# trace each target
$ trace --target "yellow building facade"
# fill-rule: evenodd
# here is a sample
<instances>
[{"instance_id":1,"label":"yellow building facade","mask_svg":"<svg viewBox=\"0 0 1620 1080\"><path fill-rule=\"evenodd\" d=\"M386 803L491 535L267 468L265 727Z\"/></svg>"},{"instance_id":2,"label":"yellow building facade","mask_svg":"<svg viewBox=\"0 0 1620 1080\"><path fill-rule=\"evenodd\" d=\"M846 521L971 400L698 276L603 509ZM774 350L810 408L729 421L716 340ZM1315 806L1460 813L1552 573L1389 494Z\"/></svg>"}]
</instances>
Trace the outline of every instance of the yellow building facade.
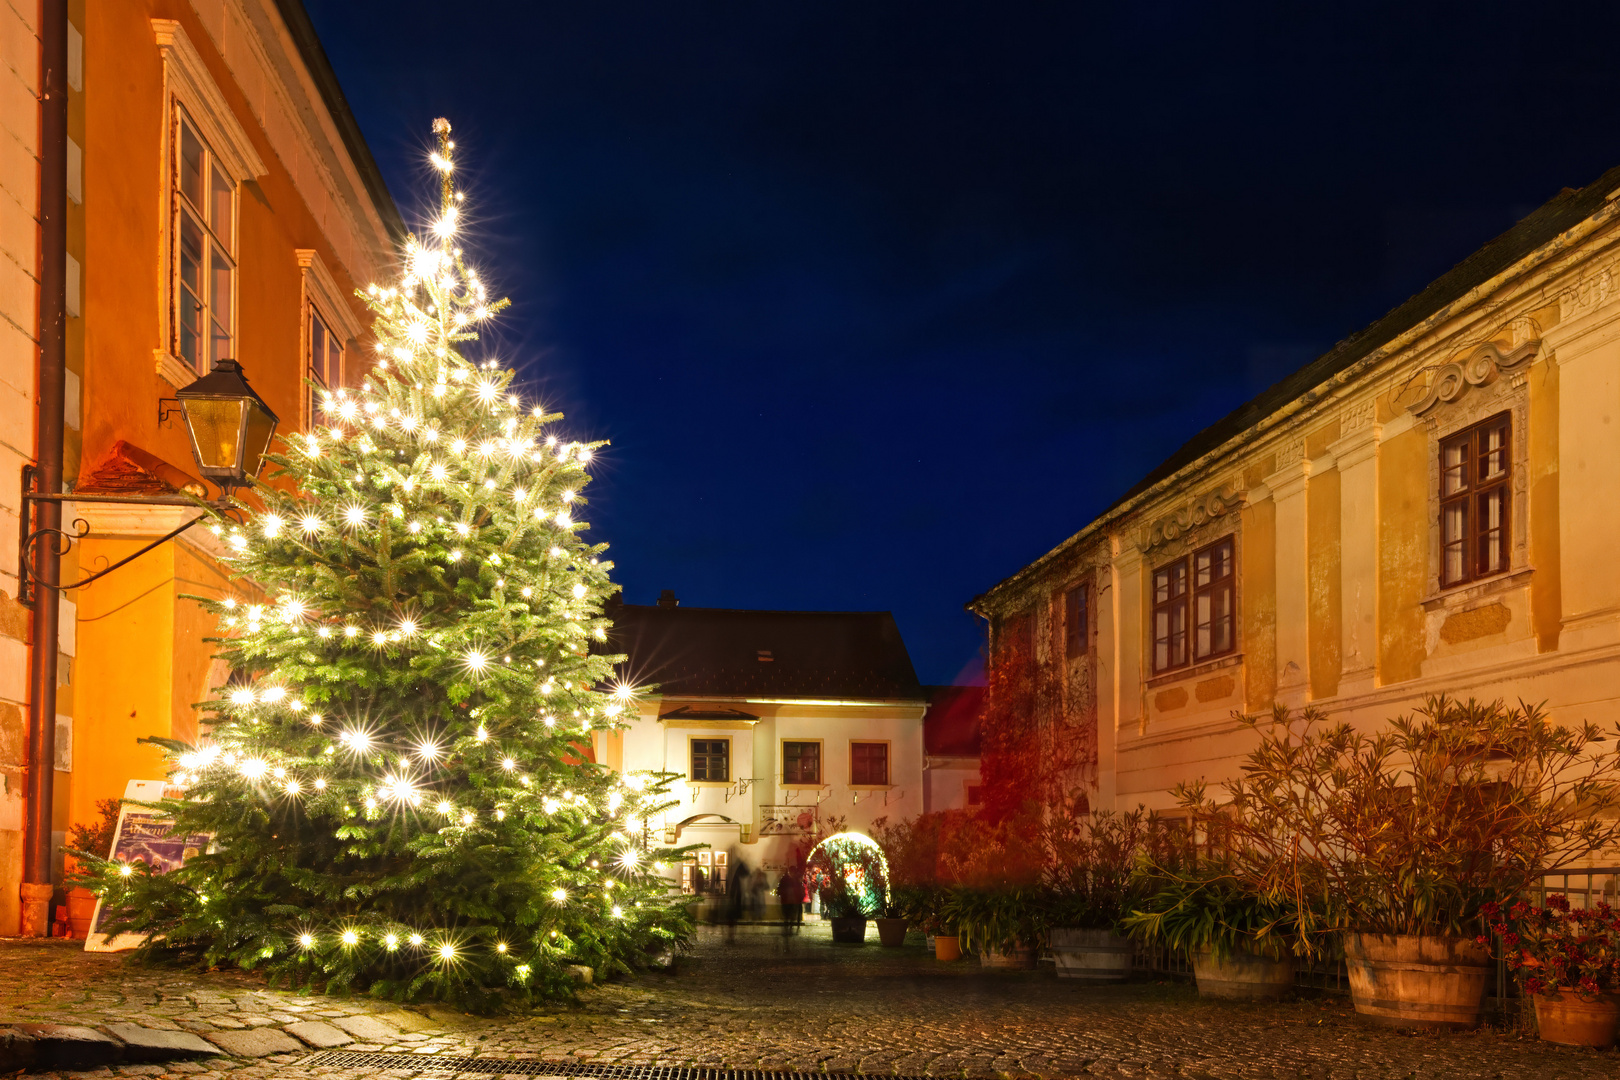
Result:
<instances>
[{"instance_id":1,"label":"yellow building facade","mask_svg":"<svg viewBox=\"0 0 1620 1080\"><path fill-rule=\"evenodd\" d=\"M236 360L287 433L310 423L310 380L331 385L354 381L365 368L367 325L355 289L390 273L401 221L301 6L294 0L79 0L69 5L68 410L64 473L74 493L169 494L188 483L194 468L184 424L168 399L223 357ZM186 595L250 594L251 583L229 581L213 534L196 527L83 589L64 594L54 824L58 842L70 825L95 821L97 800L120 797L128 780L162 777L161 755L141 737L196 738L195 708L228 674L212 658L212 622ZM0 922L0 933L16 933L21 859L27 704L26 650L34 647L27 613L17 602L15 548L0 549ZM20 469L33 451L34 298L0 282L5 317L0 414L0 507L14 527ZM64 508L64 522L82 521L88 530L63 560L65 583L113 564L197 515L187 508L78 502ZM0 159L0 192L26 210L38 200L28 184L40 151L20 134L37 130L37 103L17 93L0 100L0 123L11 136ZM23 87L38 76L38 30L18 17L0 29L11 76ZM32 266L38 244L37 217L0 236L16 267Z\"/></svg>"},{"instance_id":2,"label":"yellow building facade","mask_svg":"<svg viewBox=\"0 0 1620 1080\"><path fill-rule=\"evenodd\" d=\"M1232 716L1310 703L1330 716L1371 730L1436 695L1543 702L1565 722L1620 720L1620 567L1608 560L1620 491L1620 173L1617 168L1584 189L1564 192L1390 314L1204 432L1073 537L968 605L990 623L991 694L1049 724L1083 733L1080 771L1097 807L1171 809L1177 782L1234 778L1255 736Z\"/></svg>"}]
</instances>

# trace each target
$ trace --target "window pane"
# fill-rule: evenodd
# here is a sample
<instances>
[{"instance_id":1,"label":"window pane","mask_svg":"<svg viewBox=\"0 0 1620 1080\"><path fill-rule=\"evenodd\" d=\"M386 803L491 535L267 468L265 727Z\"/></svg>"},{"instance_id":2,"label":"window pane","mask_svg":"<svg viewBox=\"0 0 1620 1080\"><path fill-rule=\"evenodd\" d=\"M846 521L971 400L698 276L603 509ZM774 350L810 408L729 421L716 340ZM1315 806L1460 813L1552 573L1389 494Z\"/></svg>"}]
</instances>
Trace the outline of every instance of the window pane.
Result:
<instances>
[{"instance_id":1,"label":"window pane","mask_svg":"<svg viewBox=\"0 0 1620 1080\"><path fill-rule=\"evenodd\" d=\"M180 140L178 170L180 192L199 212L205 208L202 195L203 183L203 145L186 120L182 119L180 126Z\"/></svg>"},{"instance_id":2,"label":"window pane","mask_svg":"<svg viewBox=\"0 0 1620 1080\"><path fill-rule=\"evenodd\" d=\"M1233 546L1231 540L1226 540L1214 545L1210 551L1212 566L1212 579L1217 581L1231 575L1233 571Z\"/></svg>"},{"instance_id":3,"label":"window pane","mask_svg":"<svg viewBox=\"0 0 1620 1080\"><path fill-rule=\"evenodd\" d=\"M212 171L212 179L210 193L209 223L218 239L226 245L232 245L232 202L233 186L221 171L216 168Z\"/></svg>"},{"instance_id":4,"label":"window pane","mask_svg":"<svg viewBox=\"0 0 1620 1080\"><path fill-rule=\"evenodd\" d=\"M784 782L815 784L820 783L819 755L820 744L812 742L785 742L784 747Z\"/></svg>"},{"instance_id":5,"label":"window pane","mask_svg":"<svg viewBox=\"0 0 1620 1080\"><path fill-rule=\"evenodd\" d=\"M1212 578L1212 571L1213 565L1212 561L1213 551L1209 549L1195 553L1194 558L1194 584L1195 588L1204 586L1209 584Z\"/></svg>"},{"instance_id":6,"label":"window pane","mask_svg":"<svg viewBox=\"0 0 1620 1080\"><path fill-rule=\"evenodd\" d=\"M1170 619L1170 666L1179 666L1187 663L1187 609L1185 604L1179 604L1169 609Z\"/></svg>"},{"instance_id":7,"label":"window pane","mask_svg":"<svg viewBox=\"0 0 1620 1080\"><path fill-rule=\"evenodd\" d=\"M1442 449L1442 468L1441 491L1442 497L1452 495L1467 488L1467 473L1468 439L1444 445Z\"/></svg>"},{"instance_id":8,"label":"window pane","mask_svg":"<svg viewBox=\"0 0 1620 1080\"><path fill-rule=\"evenodd\" d=\"M1169 624L1170 618L1168 610L1159 610L1154 613L1154 640L1155 644L1154 659L1154 670L1164 670L1170 666L1169 640Z\"/></svg>"},{"instance_id":9,"label":"window pane","mask_svg":"<svg viewBox=\"0 0 1620 1080\"><path fill-rule=\"evenodd\" d=\"M232 356L231 339L232 269L223 252L218 246L211 245L210 290L209 303L212 326L210 357L210 362Z\"/></svg>"},{"instance_id":10,"label":"window pane","mask_svg":"<svg viewBox=\"0 0 1620 1080\"><path fill-rule=\"evenodd\" d=\"M1213 598L1211 593L1201 593L1194 600L1195 625L1194 640L1194 656L1200 659L1211 655L1213 648L1212 626L1213 606Z\"/></svg>"},{"instance_id":11,"label":"window pane","mask_svg":"<svg viewBox=\"0 0 1620 1080\"><path fill-rule=\"evenodd\" d=\"M190 214L182 212L180 220L179 259L180 282L200 300L203 292L202 280L203 276L204 243L202 230Z\"/></svg>"},{"instance_id":12,"label":"window pane","mask_svg":"<svg viewBox=\"0 0 1620 1080\"><path fill-rule=\"evenodd\" d=\"M331 384L327 376L326 362L328 334L326 327L318 315L311 311L310 320L310 345L311 349L310 370L310 377L323 388L330 388Z\"/></svg>"},{"instance_id":13,"label":"window pane","mask_svg":"<svg viewBox=\"0 0 1620 1080\"><path fill-rule=\"evenodd\" d=\"M1154 572L1154 603L1161 603L1170 599L1170 574L1168 568Z\"/></svg>"},{"instance_id":14,"label":"window pane","mask_svg":"<svg viewBox=\"0 0 1620 1080\"><path fill-rule=\"evenodd\" d=\"M851 783L858 784L879 785L888 783L887 752L887 744L875 743L851 743Z\"/></svg>"},{"instance_id":15,"label":"window pane","mask_svg":"<svg viewBox=\"0 0 1620 1080\"><path fill-rule=\"evenodd\" d=\"M1506 568L1506 524L1507 492L1504 486L1479 497L1480 533L1479 574L1488 574L1498 572Z\"/></svg>"},{"instance_id":16,"label":"window pane","mask_svg":"<svg viewBox=\"0 0 1620 1080\"><path fill-rule=\"evenodd\" d=\"M342 384L342 344L335 336L329 333L327 340L327 353L326 376L329 386L335 387Z\"/></svg>"},{"instance_id":17,"label":"window pane","mask_svg":"<svg viewBox=\"0 0 1620 1080\"><path fill-rule=\"evenodd\" d=\"M1487 481L1499 479L1506 475L1508 468L1508 428L1505 422L1480 432L1479 442L1480 459L1478 477L1481 486Z\"/></svg>"},{"instance_id":18,"label":"window pane","mask_svg":"<svg viewBox=\"0 0 1620 1080\"><path fill-rule=\"evenodd\" d=\"M1234 601L1235 591L1232 585L1228 583L1213 590L1211 603L1212 613L1211 642L1211 655L1216 655L1232 651L1235 646L1234 636L1235 622Z\"/></svg>"}]
</instances>

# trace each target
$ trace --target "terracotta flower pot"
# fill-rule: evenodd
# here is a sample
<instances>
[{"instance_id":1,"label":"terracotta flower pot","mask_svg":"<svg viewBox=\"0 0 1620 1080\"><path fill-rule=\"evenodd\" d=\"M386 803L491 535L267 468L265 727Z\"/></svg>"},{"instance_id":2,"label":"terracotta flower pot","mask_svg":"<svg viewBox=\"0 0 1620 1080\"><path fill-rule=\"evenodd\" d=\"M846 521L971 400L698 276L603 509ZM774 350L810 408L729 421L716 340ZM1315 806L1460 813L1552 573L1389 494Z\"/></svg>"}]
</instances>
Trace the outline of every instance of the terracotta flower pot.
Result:
<instances>
[{"instance_id":1,"label":"terracotta flower pot","mask_svg":"<svg viewBox=\"0 0 1620 1080\"><path fill-rule=\"evenodd\" d=\"M1470 938L1422 935L1345 934L1346 965L1355 1009L1365 1020L1385 1026L1435 1028L1470 1028L1478 1025L1485 987L1493 972L1488 949Z\"/></svg>"},{"instance_id":2,"label":"terracotta flower pot","mask_svg":"<svg viewBox=\"0 0 1620 1080\"><path fill-rule=\"evenodd\" d=\"M76 939L86 939L90 931L97 898L96 894L89 889L80 887L69 890L67 895L68 903L67 907L71 936Z\"/></svg>"},{"instance_id":3,"label":"terracotta flower pot","mask_svg":"<svg viewBox=\"0 0 1620 1080\"><path fill-rule=\"evenodd\" d=\"M1294 985L1294 964L1291 956L1278 960L1254 954L1246 949L1236 949L1219 956L1208 948L1195 951L1192 959L1199 995L1209 997L1247 999L1280 997L1292 992Z\"/></svg>"},{"instance_id":4,"label":"terracotta flower pot","mask_svg":"<svg viewBox=\"0 0 1620 1080\"><path fill-rule=\"evenodd\" d=\"M864 944L867 920L863 917L833 917L829 920L832 926L832 939L836 943Z\"/></svg>"},{"instance_id":5,"label":"terracotta flower pot","mask_svg":"<svg viewBox=\"0 0 1620 1080\"><path fill-rule=\"evenodd\" d=\"M898 948L904 945L907 928L907 920L903 918L877 918L876 922L882 947Z\"/></svg>"},{"instance_id":6,"label":"terracotta flower pot","mask_svg":"<svg viewBox=\"0 0 1620 1080\"><path fill-rule=\"evenodd\" d=\"M955 961L961 959L960 938L955 935L935 935L934 940L934 950L937 961Z\"/></svg>"},{"instance_id":7,"label":"terracotta flower pot","mask_svg":"<svg viewBox=\"0 0 1620 1080\"><path fill-rule=\"evenodd\" d=\"M1620 995L1604 994L1589 1000L1569 991L1561 991L1550 994L1537 994L1534 998L1535 1013L1541 1040L1557 1044L1606 1048L1615 1044L1617 1026L1620 1022Z\"/></svg>"}]
</instances>

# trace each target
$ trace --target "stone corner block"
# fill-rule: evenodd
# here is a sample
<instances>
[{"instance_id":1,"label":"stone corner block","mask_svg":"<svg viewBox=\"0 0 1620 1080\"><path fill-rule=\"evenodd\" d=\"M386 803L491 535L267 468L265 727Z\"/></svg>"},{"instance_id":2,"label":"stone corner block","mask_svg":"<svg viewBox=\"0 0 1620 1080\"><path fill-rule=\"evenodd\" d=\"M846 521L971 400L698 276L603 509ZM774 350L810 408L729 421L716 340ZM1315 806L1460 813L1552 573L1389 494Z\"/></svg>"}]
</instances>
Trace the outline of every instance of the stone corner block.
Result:
<instances>
[{"instance_id":1,"label":"stone corner block","mask_svg":"<svg viewBox=\"0 0 1620 1080\"><path fill-rule=\"evenodd\" d=\"M127 1023L106 1025L106 1030L125 1044L124 1061L131 1063L141 1063L188 1059L216 1055L216 1047L191 1032L153 1029Z\"/></svg>"},{"instance_id":2,"label":"stone corner block","mask_svg":"<svg viewBox=\"0 0 1620 1080\"><path fill-rule=\"evenodd\" d=\"M292 1037L279 1030L271 1028L257 1028L237 1031L220 1031L209 1034L207 1038L228 1056L243 1058L255 1058L282 1053L295 1053L303 1051L303 1045Z\"/></svg>"},{"instance_id":3,"label":"stone corner block","mask_svg":"<svg viewBox=\"0 0 1620 1080\"><path fill-rule=\"evenodd\" d=\"M301 1021L284 1025L283 1030L317 1049L327 1049L345 1045L354 1042L353 1036L331 1024L321 1021Z\"/></svg>"},{"instance_id":4,"label":"stone corner block","mask_svg":"<svg viewBox=\"0 0 1620 1080\"><path fill-rule=\"evenodd\" d=\"M333 1018L333 1023L361 1041L389 1043L396 1041L399 1034L397 1029L371 1015L360 1014L351 1016Z\"/></svg>"}]
</instances>

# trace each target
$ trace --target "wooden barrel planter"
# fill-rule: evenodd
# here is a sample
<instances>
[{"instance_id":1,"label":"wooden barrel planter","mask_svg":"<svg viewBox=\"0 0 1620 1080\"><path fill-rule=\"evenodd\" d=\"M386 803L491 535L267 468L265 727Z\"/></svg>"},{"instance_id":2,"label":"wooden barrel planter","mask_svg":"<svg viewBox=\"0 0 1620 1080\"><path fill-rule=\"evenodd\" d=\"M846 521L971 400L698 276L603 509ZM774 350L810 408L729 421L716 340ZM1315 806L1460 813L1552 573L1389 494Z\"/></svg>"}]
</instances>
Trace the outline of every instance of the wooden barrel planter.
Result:
<instances>
[{"instance_id":1,"label":"wooden barrel planter","mask_svg":"<svg viewBox=\"0 0 1620 1080\"><path fill-rule=\"evenodd\" d=\"M898 948L904 945L908 925L906 919L902 918L876 918L881 947Z\"/></svg>"},{"instance_id":2,"label":"wooden barrel planter","mask_svg":"<svg viewBox=\"0 0 1620 1080\"><path fill-rule=\"evenodd\" d=\"M1485 987L1493 973L1488 949L1470 938L1420 935L1345 934L1346 965L1355 1009L1364 1019L1382 1026L1461 1029L1478 1026Z\"/></svg>"},{"instance_id":3,"label":"wooden barrel planter","mask_svg":"<svg viewBox=\"0 0 1620 1080\"><path fill-rule=\"evenodd\" d=\"M1104 982L1123 982L1132 970L1134 948L1131 941L1109 930L1053 929L1050 933L1050 943L1058 977Z\"/></svg>"},{"instance_id":4,"label":"wooden barrel planter","mask_svg":"<svg viewBox=\"0 0 1620 1080\"><path fill-rule=\"evenodd\" d=\"M1208 949L1200 949L1191 957L1199 993L1207 997L1237 999L1262 999L1283 997L1294 990L1294 964L1291 957L1275 960L1267 956L1257 955L1246 949L1238 949L1219 955Z\"/></svg>"},{"instance_id":5,"label":"wooden barrel planter","mask_svg":"<svg viewBox=\"0 0 1620 1080\"><path fill-rule=\"evenodd\" d=\"M1566 990L1552 994L1538 994L1533 997L1540 1039L1556 1044L1607 1048L1615 1044L1617 1027L1620 1023L1620 995L1603 994L1594 999L1585 999Z\"/></svg>"},{"instance_id":6,"label":"wooden barrel planter","mask_svg":"<svg viewBox=\"0 0 1620 1080\"><path fill-rule=\"evenodd\" d=\"M1036 965L1036 957L1033 948L1009 948L1002 951L983 950L980 954L981 966L988 968L1005 969L1033 969Z\"/></svg>"},{"instance_id":7,"label":"wooden barrel planter","mask_svg":"<svg viewBox=\"0 0 1620 1080\"><path fill-rule=\"evenodd\" d=\"M832 927L832 938L835 943L864 944L867 920L863 917L833 917L829 920Z\"/></svg>"},{"instance_id":8,"label":"wooden barrel planter","mask_svg":"<svg viewBox=\"0 0 1620 1080\"><path fill-rule=\"evenodd\" d=\"M959 936L953 935L938 935L933 938L933 947L936 959L940 961L955 961L960 959L961 953Z\"/></svg>"}]
</instances>

